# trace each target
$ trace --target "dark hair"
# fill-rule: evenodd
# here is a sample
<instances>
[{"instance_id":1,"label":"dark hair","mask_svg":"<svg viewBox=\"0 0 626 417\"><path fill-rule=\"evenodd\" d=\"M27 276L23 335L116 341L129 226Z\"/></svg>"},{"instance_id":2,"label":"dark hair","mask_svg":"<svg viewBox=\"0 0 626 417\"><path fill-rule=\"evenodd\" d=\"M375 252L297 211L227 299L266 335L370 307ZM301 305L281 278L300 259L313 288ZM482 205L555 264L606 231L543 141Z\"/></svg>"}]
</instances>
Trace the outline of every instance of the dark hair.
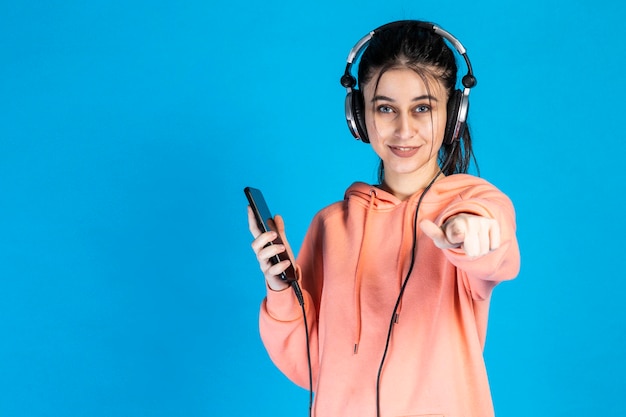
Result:
<instances>
[{"instance_id":1,"label":"dark hair","mask_svg":"<svg viewBox=\"0 0 626 417\"><path fill-rule=\"evenodd\" d=\"M372 80L373 76L378 72L378 80L388 69L402 67L412 69L426 80L428 76L440 80L450 98L455 89L457 80L457 66L454 53L441 36L424 26L424 22L414 21L407 21L400 24L377 30L361 57L358 70L359 89L363 92L363 86ZM451 144L442 143L439 153L439 162L445 175L467 172L471 160L475 160L472 149L471 137L468 124L460 136L459 141ZM382 160L379 167L379 180L382 184L384 174L384 168Z\"/></svg>"}]
</instances>

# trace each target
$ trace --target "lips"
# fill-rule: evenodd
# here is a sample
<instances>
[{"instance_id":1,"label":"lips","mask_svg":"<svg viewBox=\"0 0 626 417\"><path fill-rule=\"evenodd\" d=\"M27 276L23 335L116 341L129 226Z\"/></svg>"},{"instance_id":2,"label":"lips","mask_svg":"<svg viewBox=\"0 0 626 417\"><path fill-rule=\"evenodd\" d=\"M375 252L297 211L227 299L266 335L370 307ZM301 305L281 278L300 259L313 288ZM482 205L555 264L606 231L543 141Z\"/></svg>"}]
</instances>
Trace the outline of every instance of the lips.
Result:
<instances>
[{"instance_id":1,"label":"lips","mask_svg":"<svg viewBox=\"0 0 626 417\"><path fill-rule=\"evenodd\" d=\"M393 146L389 146L389 148L393 154L397 156L402 158L406 158L411 157L415 155L419 149L419 147L409 147Z\"/></svg>"}]
</instances>

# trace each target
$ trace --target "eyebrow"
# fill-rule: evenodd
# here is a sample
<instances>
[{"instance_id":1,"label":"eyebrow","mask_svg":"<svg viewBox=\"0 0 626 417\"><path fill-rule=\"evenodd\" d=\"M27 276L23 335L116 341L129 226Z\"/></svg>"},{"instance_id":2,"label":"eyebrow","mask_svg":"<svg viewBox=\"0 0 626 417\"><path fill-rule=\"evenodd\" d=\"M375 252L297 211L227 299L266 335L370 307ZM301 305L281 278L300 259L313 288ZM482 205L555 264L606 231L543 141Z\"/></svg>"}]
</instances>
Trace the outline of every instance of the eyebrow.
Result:
<instances>
[{"instance_id":1,"label":"eyebrow","mask_svg":"<svg viewBox=\"0 0 626 417\"><path fill-rule=\"evenodd\" d=\"M423 96L418 96L413 98L412 101L419 101L425 99L436 102L438 101L437 98L431 95L421 95ZM386 96L380 95L376 95L378 96L373 97L372 102L381 101L387 101L394 102L396 101L392 98Z\"/></svg>"}]
</instances>

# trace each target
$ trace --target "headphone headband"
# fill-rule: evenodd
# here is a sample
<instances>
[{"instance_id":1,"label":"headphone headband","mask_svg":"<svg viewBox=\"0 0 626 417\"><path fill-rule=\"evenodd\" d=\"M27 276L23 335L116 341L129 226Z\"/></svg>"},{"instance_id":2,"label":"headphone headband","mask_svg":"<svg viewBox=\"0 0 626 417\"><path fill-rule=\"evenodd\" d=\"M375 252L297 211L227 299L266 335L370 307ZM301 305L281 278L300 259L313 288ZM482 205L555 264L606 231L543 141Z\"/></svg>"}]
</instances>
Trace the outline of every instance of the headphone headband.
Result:
<instances>
[{"instance_id":1,"label":"headphone headband","mask_svg":"<svg viewBox=\"0 0 626 417\"><path fill-rule=\"evenodd\" d=\"M378 33L384 30L402 26L410 23L437 34L450 43L453 47L463 58L467 67L467 74L462 77L461 82L464 87L463 91L458 90L450 97L449 102L455 99L459 103L452 103L454 115L449 114L448 125L446 129L446 136L443 143L451 143L459 139L464 131L468 110L470 89L476 85L477 81L473 74L472 66L465 48L459 40L450 33L436 25L426 22L414 20L402 20L385 24L371 31L359 40L350 51L347 58L345 71L340 80L341 84L346 90L347 95L345 104L346 118L348 126L354 137L367 143L369 142L364 124L363 94L356 88L357 80L351 73L352 67L357 58L364 52L373 37ZM454 117L453 121L450 116Z\"/></svg>"}]
</instances>

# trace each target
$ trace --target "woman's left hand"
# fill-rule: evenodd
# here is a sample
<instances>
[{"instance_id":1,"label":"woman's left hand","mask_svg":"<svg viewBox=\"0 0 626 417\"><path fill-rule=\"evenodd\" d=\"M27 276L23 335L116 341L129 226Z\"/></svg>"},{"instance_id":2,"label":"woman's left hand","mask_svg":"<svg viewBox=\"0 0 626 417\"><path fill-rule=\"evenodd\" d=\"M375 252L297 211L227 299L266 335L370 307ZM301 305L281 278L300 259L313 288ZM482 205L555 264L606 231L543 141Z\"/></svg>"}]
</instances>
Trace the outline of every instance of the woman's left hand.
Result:
<instances>
[{"instance_id":1,"label":"woman's left hand","mask_svg":"<svg viewBox=\"0 0 626 417\"><path fill-rule=\"evenodd\" d=\"M432 239L436 246L443 249L456 248L461 248L469 256L473 258L479 257L497 249L500 245L500 226L496 220L489 218L470 214L462 213L450 217L440 228L430 220L423 220L420 224L420 228L426 235Z\"/></svg>"}]
</instances>

